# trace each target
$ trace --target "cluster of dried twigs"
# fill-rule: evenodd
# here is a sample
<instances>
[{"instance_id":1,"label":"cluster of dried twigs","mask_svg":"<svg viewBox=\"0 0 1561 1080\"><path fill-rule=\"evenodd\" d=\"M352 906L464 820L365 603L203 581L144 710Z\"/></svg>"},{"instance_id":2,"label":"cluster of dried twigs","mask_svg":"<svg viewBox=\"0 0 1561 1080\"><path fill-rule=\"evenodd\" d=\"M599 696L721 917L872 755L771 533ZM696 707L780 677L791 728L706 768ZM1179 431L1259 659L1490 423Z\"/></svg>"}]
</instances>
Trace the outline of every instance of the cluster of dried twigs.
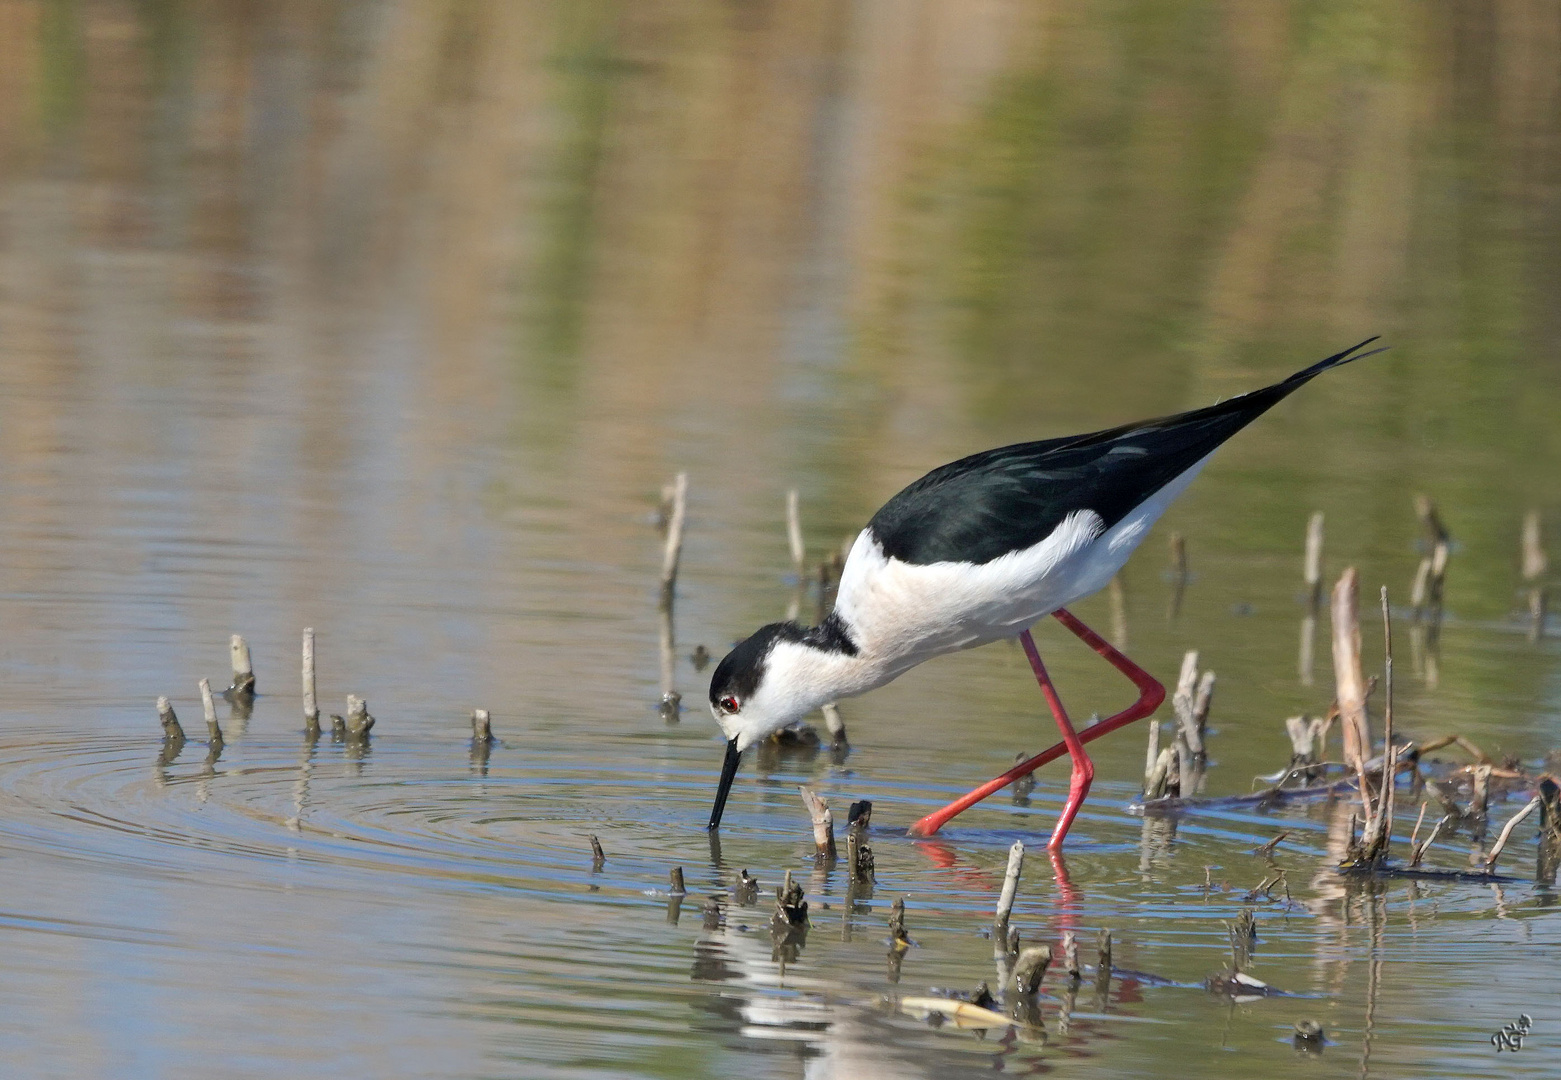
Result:
<instances>
[{"instance_id":1,"label":"cluster of dried twigs","mask_svg":"<svg viewBox=\"0 0 1561 1080\"><path fill-rule=\"evenodd\" d=\"M1284 722L1292 753L1287 767L1263 779L1269 786L1249 797L1197 799L1206 760L1202 744L1208 701L1197 675L1197 653L1188 652L1173 703L1176 716L1174 745L1162 750L1158 723L1149 727L1142 806L1149 813L1174 813L1207 805L1270 804L1293 800L1356 794L1360 800L1340 865L1349 872L1425 876L1492 875L1515 827L1538 809L1540 813L1538 879L1553 882L1561 851L1555 837L1561 826L1553 800L1558 778L1511 760L1497 765L1467 737L1448 736L1420 743L1400 737L1394 730L1392 614L1385 585L1380 591L1384 646L1382 740L1376 754L1368 704L1380 681L1362 670L1358 571L1347 568L1333 587L1330 606L1335 695L1325 717L1292 716ZM1426 535L1426 549L1412 585L1411 641L1417 672L1433 685L1436 679L1437 646L1451 539L1433 503L1422 496L1415 506ZM1303 620L1300 670L1303 683L1311 684L1313 630L1322 600L1323 517L1315 513L1308 522L1303 567L1307 613ZM1522 571L1528 594L1531 639L1544 632L1546 559L1540 542L1538 514L1529 514L1523 528ZM1445 810L1422 842L1419 837L1428 804L1422 801L1406 864L1398 865L1389 858L1399 787L1413 797L1429 791ZM1432 842L1449 837L1460 828L1467 829L1474 843L1469 868L1439 871L1422 868L1422 861ZM1526 791L1531 795L1523 808L1507 822L1488 851L1483 847L1491 795ZM1468 765L1440 767L1426 755L1447 746L1458 746L1473 759ZM1339 729L1341 762L1326 762L1328 739L1336 723ZM1173 566L1185 561L1185 548L1173 552Z\"/></svg>"}]
</instances>

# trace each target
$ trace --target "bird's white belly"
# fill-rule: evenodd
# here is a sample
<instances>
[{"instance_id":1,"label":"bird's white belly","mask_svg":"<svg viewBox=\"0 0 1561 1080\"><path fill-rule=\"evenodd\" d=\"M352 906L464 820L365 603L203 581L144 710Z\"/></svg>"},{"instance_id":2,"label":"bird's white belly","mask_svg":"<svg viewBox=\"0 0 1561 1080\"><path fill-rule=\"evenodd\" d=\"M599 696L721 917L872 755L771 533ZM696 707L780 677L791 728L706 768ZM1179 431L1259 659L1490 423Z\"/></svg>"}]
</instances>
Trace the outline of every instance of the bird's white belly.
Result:
<instances>
[{"instance_id":1,"label":"bird's white belly","mask_svg":"<svg viewBox=\"0 0 1561 1080\"><path fill-rule=\"evenodd\" d=\"M1054 611L1101 590L1121 568L1151 526L1209 459L1204 458L1106 531L1094 511L1073 513L1042 542L983 564L948 562L917 565L888 558L867 529L859 535L843 572L837 607L875 671L872 685L881 685L931 657L1013 636Z\"/></svg>"}]
</instances>

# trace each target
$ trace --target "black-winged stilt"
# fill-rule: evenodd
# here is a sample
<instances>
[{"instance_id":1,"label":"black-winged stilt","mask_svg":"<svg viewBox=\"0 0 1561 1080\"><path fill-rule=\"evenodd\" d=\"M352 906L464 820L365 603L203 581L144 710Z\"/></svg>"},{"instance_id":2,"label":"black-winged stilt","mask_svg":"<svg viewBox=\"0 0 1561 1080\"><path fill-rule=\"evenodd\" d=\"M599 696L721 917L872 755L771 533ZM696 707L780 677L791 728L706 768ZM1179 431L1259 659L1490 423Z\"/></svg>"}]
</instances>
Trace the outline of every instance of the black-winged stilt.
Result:
<instances>
[{"instance_id":1,"label":"black-winged stilt","mask_svg":"<svg viewBox=\"0 0 1561 1080\"><path fill-rule=\"evenodd\" d=\"M931 471L890 499L857 537L841 574L835 608L820 626L805 628L793 622L770 623L736 646L716 668L709 689L712 712L729 741L708 828L718 827L743 750L825 704L879 687L934 656L1018 635L1064 740L912 826L913 835L930 835L964 809L1066 752L1072 759L1071 790L1048 847L1058 849L1090 787L1094 770L1083 744L1153 712L1164 699L1164 686L1067 612L1066 606L1105 587L1154 523L1226 440L1288 395L1325 370L1381 351L1359 352L1372 338L1274 384L1205 408L1089 434L1017 444L972 455ZM1135 705L1080 732L1074 730L1033 642L1029 627L1050 613L1131 679L1141 694Z\"/></svg>"}]
</instances>

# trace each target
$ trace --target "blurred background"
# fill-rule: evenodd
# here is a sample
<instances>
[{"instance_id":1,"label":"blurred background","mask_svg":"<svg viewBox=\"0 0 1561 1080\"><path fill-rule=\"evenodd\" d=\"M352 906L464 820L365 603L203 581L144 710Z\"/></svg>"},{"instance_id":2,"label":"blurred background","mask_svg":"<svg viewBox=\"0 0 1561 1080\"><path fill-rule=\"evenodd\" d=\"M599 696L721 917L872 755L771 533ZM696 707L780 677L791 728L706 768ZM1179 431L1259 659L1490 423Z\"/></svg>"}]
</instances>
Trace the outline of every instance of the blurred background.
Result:
<instances>
[{"instance_id":1,"label":"blurred background","mask_svg":"<svg viewBox=\"0 0 1561 1080\"><path fill-rule=\"evenodd\" d=\"M965 452L1192 408L1267 383L1375 333L1393 350L1316 382L1227 446L1123 573L1129 651L1169 681L1187 647L1219 671L1227 793L1284 762L1283 716L1327 707L1325 637L1317 687L1296 678L1301 541L1310 513L1327 513L1327 574L1358 564L1368 611L1382 583L1403 599L1422 553L1413 496L1433 496L1454 539L1439 679L1404 678L1399 723L1419 736L1461 730L1493 751L1536 756L1557 745L1557 644L1523 638L1517 541L1525 512L1561 527L1561 9L1551 0L633 0L0 0L0 788L21 823L7 833L18 910L50 931L6 930L32 983L12 985L0 1047L71 1076L103 1071L123 1043L40 1036L48 1002L101 995L82 1015L100 1033L134 1016L169 1053L136 1067L183 1076L215 1006L187 956L135 936L173 932L159 911L234 921L245 948L292 938L298 925L268 899L190 891L214 873L186 850L228 851L215 876L274 883L277 858L305 841L246 831L308 818L293 790L298 629L319 628L322 697L365 692L382 723L368 774L344 772L323 865L378 837L448 884L516 875L538 926L563 916L552 858L618 826L647 865L607 890L630 910L699 833L718 754L700 672L679 664L687 714L669 726L656 712L655 511L664 482L691 475L677 640L714 653L787 609L786 490L799 488L810 560L837 549L895 489ZM1001 769L1045 732L1021 656L1000 645L929 666L847 709L861 784L927 783L895 821ZM488 835L492 848L448 850L418 830L492 811L492 793L452 792L410 827L367 783L424 784L445 749L464 778L464 714L491 706L500 735L553 748L585 784L643 757L664 770L596 803L540 799ZM506 1041L483 994L423 984L419 958L388 947L357 984L387 979L395 1007L348 1013L355 1066L397 1076L540 1059ZM155 695L169 693L198 732L194 679L224 677L228 633L250 637L263 701L224 759L252 775L186 806L149 782ZM1124 687L1049 627L1040 635L1075 712L1108 711ZM444 899L387 888L371 867L351 896L415 939ZM294 986L337 948L374 951L378 933L343 914L278 978ZM639 1070L690 1045L676 1033L608 1060L551 1058L559 1071ZM1167 618L1166 534L1185 534L1192 577L1176 618ZM1130 797L1142 744L1127 736L1099 760ZM104 946L49 919L132 926L131 945ZM757 834L764 819L740 784L731 821ZM773 866L790 856L789 820L763 835ZM274 1064L276 1046L249 1032L239 1059ZM298 1044L335 1045L342 1028L304 1026ZM771 816L796 818L790 765ZM461 1016L463 1060L433 1016ZM511 796L523 800L540 778L513 764ZM458 895L510 926L505 900ZM194 1012L188 1026L164 1031L169 999ZM125 896L128 866L165 866ZM96 757L64 757L69 738L94 739ZM1010 836L971 857L1000 864ZM167 996L136 1006L142 977ZM1104 597L1079 612L1106 629ZM241 986L264 1011L268 982Z\"/></svg>"}]
</instances>

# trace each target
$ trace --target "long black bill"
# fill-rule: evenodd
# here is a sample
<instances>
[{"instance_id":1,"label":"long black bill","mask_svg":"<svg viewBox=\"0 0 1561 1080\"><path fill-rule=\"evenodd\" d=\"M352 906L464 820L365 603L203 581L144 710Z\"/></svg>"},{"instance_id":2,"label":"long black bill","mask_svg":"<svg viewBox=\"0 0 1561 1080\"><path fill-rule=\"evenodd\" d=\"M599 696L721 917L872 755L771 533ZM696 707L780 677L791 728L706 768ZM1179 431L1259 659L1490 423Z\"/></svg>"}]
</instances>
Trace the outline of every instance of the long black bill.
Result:
<instances>
[{"instance_id":1,"label":"long black bill","mask_svg":"<svg viewBox=\"0 0 1561 1080\"><path fill-rule=\"evenodd\" d=\"M727 800L740 762L741 754L737 747L737 739L734 738L728 742L714 804L707 828L712 831L719 827Z\"/></svg>"}]
</instances>

